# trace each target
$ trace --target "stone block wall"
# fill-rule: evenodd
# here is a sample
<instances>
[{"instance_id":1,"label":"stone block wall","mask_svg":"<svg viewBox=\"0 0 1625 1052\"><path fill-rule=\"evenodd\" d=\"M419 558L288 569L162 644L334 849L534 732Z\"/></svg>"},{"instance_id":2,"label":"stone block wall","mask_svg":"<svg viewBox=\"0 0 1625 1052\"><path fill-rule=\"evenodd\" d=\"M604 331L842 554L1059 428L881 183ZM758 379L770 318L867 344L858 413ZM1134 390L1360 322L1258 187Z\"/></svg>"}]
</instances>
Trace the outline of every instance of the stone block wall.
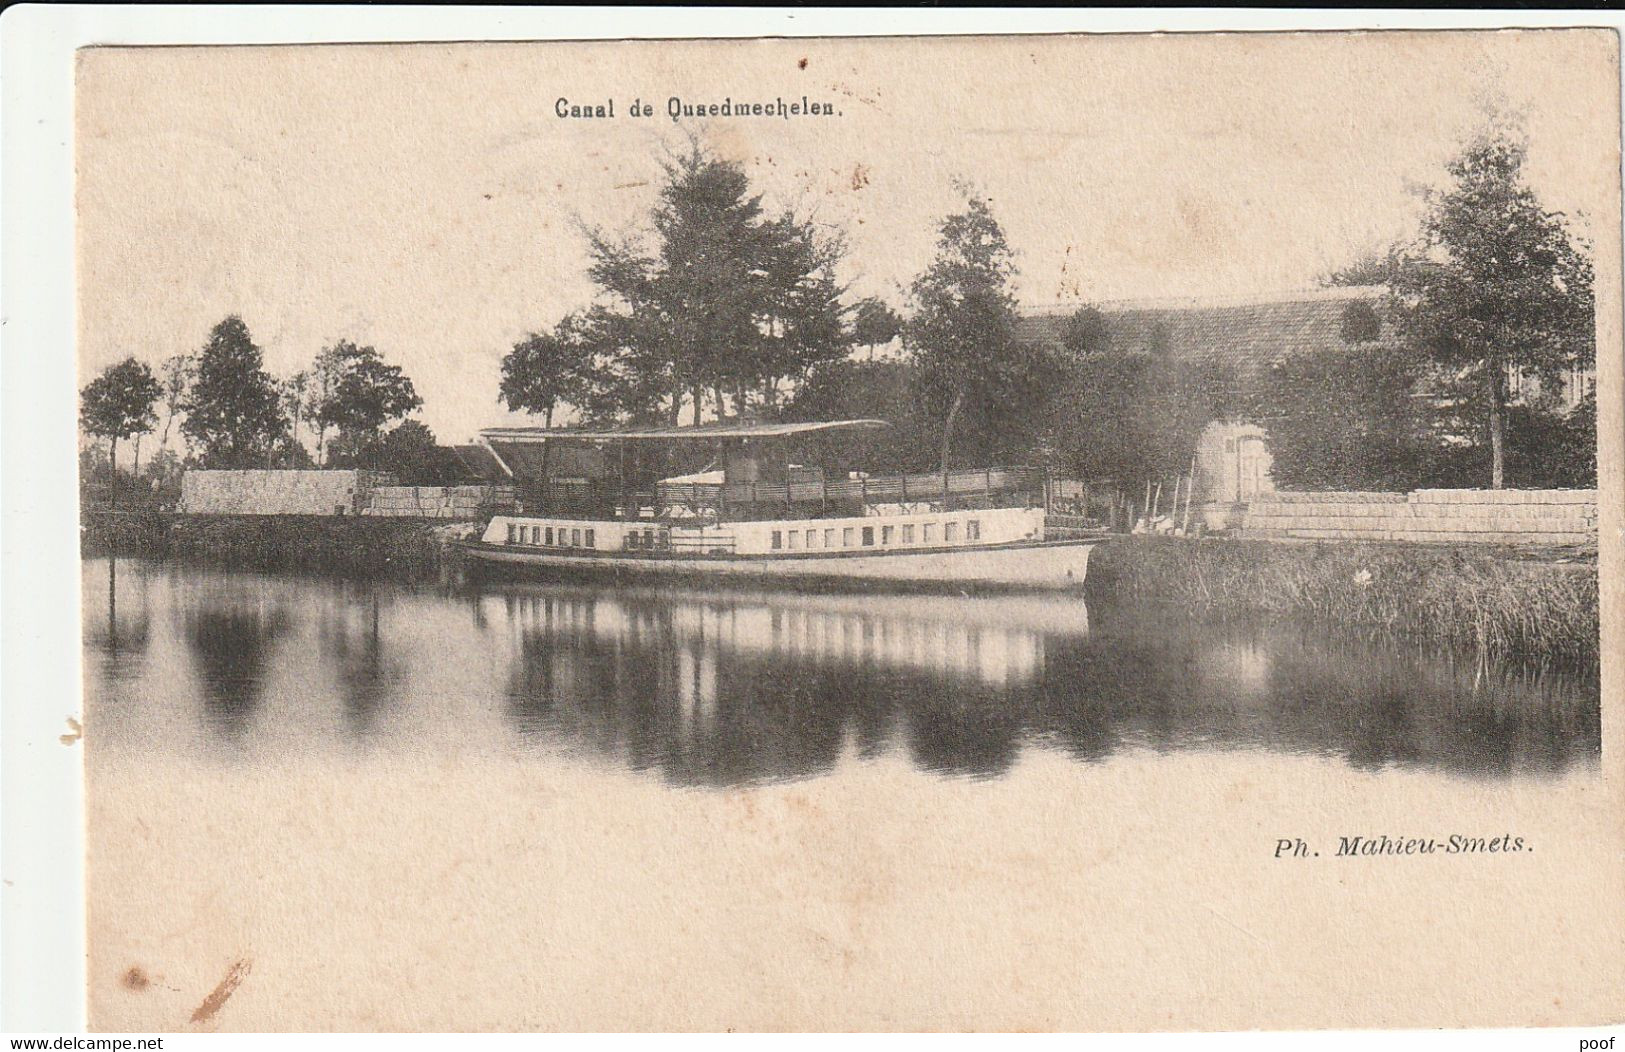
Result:
<instances>
[{"instance_id":1,"label":"stone block wall","mask_svg":"<svg viewBox=\"0 0 1625 1052\"><path fill-rule=\"evenodd\" d=\"M371 491L369 503L362 511L363 516L379 517L430 518L461 520L473 520L488 514L511 512L516 504L514 487L476 484L444 487L379 486Z\"/></svg>"},{"instance_id":2,"label":"stone block wall","mask_svg":"<svg viewBox=\"0 0 1625 1052\"><path fill-rule=\"evenodd\" d=\"M183 477L178 512L196 515L356 515L367 505L371 490L380 483L393 480L379 472L351 470L188 470Z\"/></svg>"},{"instance_id":3,"label":"stone block wall","mask_svg":"<svg viewBox=\"0 0 1625 1052\"><path fill-rule=\"evenodd\" d=\"M1239 532L1245 537L1335 540L1512 543L1567 545L1595 544L1597 539L1597 490L1443 490L1433 489L1404 494L1345 492L1277 492L1250 501Z\"/></svg>"}]
</instances>

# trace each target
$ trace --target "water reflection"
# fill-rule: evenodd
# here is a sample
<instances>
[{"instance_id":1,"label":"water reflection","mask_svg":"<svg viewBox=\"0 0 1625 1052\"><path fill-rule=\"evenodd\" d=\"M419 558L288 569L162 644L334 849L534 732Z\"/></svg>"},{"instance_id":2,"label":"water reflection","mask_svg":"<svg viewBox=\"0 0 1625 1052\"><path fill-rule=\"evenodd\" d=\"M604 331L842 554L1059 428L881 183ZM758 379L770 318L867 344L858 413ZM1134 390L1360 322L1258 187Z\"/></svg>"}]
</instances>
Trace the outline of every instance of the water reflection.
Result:
<instances>
[{"instance_id":1,"label":"water reflection","mask_svg":"<svg viewBox=\"0 0 1625 1052\"><path fill-rule=\"evenodd\" d=\"M387 654L381 628L381 596L376 591L349 602L328 605L318 614L318 631L323 655L334 667L340 684L347 726L353 735L364 737L405 684L405 670L401 662Z\"/></svg>"},{"instance_id":2,"label":"water reflection","mask_svg":"<svg viewBox=\"0 0 1625 1052\"><path fill-rule=\"evenodd\" d=\"M137 589L133 597L121 607L117 600L119 567L117 560L107 559L100 574L87 565L85 572L87 586L93 581L105 580L105 616L93 617L87 612L84 627L85 642L90 651L100 658L100 673L109 683L117 683L140 676L148 645L151 628L148 595L145 589ZM131 569L125 566L126 575Z\"/></svg>"},{"instance_id":3,"label":"water reflection","mask_svg":"<svg viewBox=\"0 0 1625 1052\"><path fill-rule=\"evenodd\" d=\"M246 732L260 706L275 645L289 624L289 613L275 602L236 601L207 605L185 612L185 636L194 658L204 717L210 725L237 738Z\"/></svg>"},{"instance_id":4,"label":"water reflection","mask_svg":"<svg viewBox=\"0 0 1625 1052\"><path fill-rule=\"evenodd\" d=\"M1117 616L1091 629L1083 606L1050 600L726 598L698 599L511 592L503 596L503 613L521 629L512 681L516 724L528 735L568 741L639 768L657 766L676 783L705 784L812 776L830 768L848 743L864 755L900 745L919 768L982 777L1005 773L1028 745L1055 747L1080 760L1098 762L1126 749L1240 748L1338 757L1354 768L1429 767L1470 775L1557 770L1596 753L1600 736L1594 682L1571 674L1504 670L1487 680L1481 667L1351 640L1340 643L1292 629L1187 623L1178 619Z\"/></svg>"},{"instance_id":5,"label":"water reflection","mask_svg":"<svg viewBox=\"0 0 1625 1052\"><path fill-rule=\"evenodd\" d=\"M235 759L275 762L307 750L334 751L360 742L413 761L474 742L546 759L565 754L614 769L652 773L676 785L727 786L832 775L865 758L902 757L922 772L977 778L1001 777L1036 748L1092 764L1146 761L1175 750L1248 750L1282 763L1293 757L1331 758L1361 771L1396 767L1475 777L1549 774L1594 763L1601 747L1596 673L1487 666L1432 653L1274 626L1195 624L1157 613L1086 609L1079 601L1036 598L845 597L671 593L521 586L457 592L139 566L129 574L122 565L113 596L99 599L87 576L85 611L92 709L123 693L145 696L152 711L94 712L111 746L190 749L226 741ZM122 661L137 638L144 662Z\"/></svg>"}]
</instances>

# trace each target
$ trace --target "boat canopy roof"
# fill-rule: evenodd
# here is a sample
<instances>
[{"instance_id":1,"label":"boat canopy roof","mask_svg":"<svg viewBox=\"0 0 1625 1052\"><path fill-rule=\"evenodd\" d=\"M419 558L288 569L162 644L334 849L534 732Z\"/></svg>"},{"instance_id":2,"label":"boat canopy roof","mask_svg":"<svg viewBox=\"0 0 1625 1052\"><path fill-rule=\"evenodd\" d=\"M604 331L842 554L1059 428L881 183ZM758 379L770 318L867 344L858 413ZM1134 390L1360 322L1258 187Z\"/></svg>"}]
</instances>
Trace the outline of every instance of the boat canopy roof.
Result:
<instances>
[{"instance_id":1,"label":"boat canopy roof","mask_svg":"<svg viewBox=\"0 0 1625 1052\"><path fill-rule=\"evenodd\" d=\"M876 419L843 420L781 423L715 423L687 426L597 430L526 427L485 429L479 433L487 442L518 443L541 442L551 440L590 442L635 441L655 441L668 442L744 438L769 438L832 430L879 430L890 426L888 422Z\"/></svg>"},{"instance_id":2,"label":"boat canopy roof","mask_svg":"<svg viewBox=\"0 0 1625 1052\"><path fill-rule=\"evenodd\" d=\"M658 484L665 485L720 486L726 482L725 471L721 469L713 469L690 474L674 476L667 478L660 479Z\"/></svg>"}]
</instances>

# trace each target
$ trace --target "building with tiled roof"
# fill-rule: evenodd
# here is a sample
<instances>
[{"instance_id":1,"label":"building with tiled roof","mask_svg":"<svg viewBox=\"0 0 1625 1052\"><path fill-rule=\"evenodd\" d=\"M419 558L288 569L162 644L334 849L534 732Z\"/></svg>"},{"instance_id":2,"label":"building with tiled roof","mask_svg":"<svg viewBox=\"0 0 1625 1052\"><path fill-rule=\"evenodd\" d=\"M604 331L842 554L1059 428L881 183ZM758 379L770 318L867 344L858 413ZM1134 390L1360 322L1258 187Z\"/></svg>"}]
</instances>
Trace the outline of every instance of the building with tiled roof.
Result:
<instances>
[{"instance_id":1,"label":"building with tiled roof","mask_svg":"<svg viewBox=\"0 0 1625 1052\"><path fill-rule=\"evenodd\" d=\"M1294 355L1331 348L1358 350L1382 345L1393 337L1381 316L1382 286L1340 287L1269 296L1226 299L1104 302L1092 305L1100 312L1106 342L1114 352L1170 355L1193 362L1223 365L1243 388L1255 383L1274 365ZM1223 526L1228 508L1274 490L1266 431L1247 421L1213 421L1198 440L1196 492L1211 525ZM1066 353L1062 333L1079 306L1060 308L1030 308L1023 311L1018 330L1020 339Z\"/></svg>"},{"instance_id":2,"label":"building with tiled roof","mask_svg":"<svg viewBox=\"0 0 1625 1052\"><path fill-rule=\"evenodd\" d=\"M1392 335L1383 326L1379 307L1386 290L1379 286L1329 288L1273 296L1203 300L1177 299L1104 302L1094 305L1103 317L1112 350L1119 353L1171 354L1184 359L1222 364L1233 370L1242 382L1260 376L1270 366L1296 354L1335 347L1351 347L1383 341ZM1062 335L1067 320L1080 308L1073 306L1064 308L1029 308L1023 311L1017 331L1021 340L1064 351Z\"/></svg>"}]
</instances>

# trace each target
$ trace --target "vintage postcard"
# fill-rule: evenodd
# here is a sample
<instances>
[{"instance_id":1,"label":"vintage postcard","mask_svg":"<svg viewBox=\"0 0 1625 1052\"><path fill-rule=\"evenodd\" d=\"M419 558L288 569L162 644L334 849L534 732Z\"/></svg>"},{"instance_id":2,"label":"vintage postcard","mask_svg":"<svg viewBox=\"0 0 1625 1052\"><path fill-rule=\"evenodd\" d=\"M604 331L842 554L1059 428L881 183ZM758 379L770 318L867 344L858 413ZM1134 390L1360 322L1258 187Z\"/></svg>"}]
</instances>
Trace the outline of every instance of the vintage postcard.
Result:
<instances>
[{"instance_id":1,"label":"vintage postcard","mask_svg":"<svg viewBox=\"0 0 1625 1052\"><path fill-rule=\"evenodd\" d=\"M1625 1017L1625 845L1619 727L1620 488L1620 42L1611 30L1239 33L82 48L74 81L89 1023L99 1031L1215 1030L1590 1025Z\"/></svg>"}]
</instances>

